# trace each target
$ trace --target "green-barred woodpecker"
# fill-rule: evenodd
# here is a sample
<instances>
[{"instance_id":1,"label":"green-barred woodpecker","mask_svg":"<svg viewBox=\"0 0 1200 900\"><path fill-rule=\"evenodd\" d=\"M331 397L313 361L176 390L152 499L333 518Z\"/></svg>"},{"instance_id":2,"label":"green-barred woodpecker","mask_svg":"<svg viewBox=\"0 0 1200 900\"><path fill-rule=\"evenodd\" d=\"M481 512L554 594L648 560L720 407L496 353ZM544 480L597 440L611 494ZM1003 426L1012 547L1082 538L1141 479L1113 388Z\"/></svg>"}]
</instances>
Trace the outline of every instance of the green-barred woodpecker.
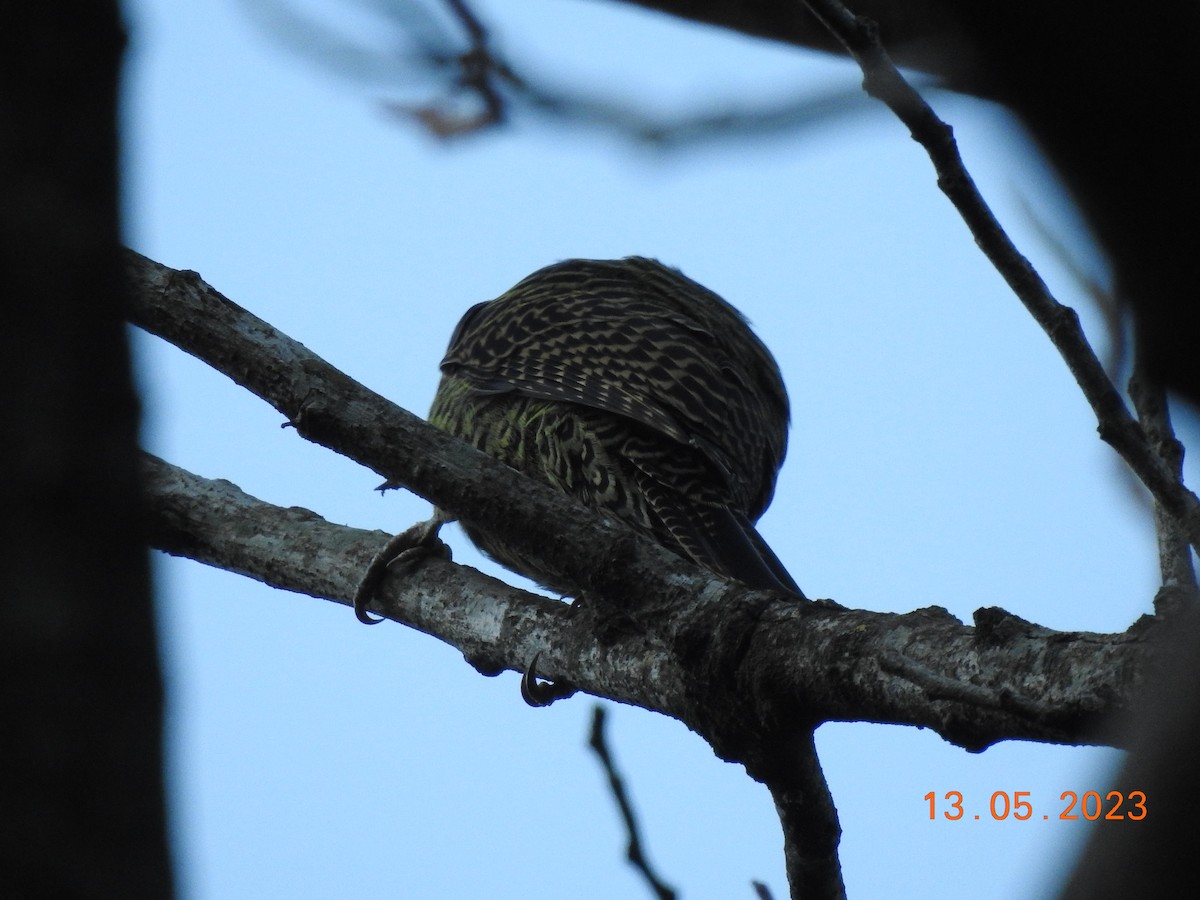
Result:
<instances>
[{"instance_id":1,"label":"green-barred woodpecker","mask_svg":"<svg viewBox=\"0 0 1200 900\"><path fill-rule=\"evenodd\" d=\"M512 467L598 511L614 515L663 546L717 574L758 588L783 590L802 597L800 589L753 526L770 502L787 446L788 400L777 364L741 314L720 296L652 258L631 257L620 260L571 259L540 269L497 298L471 307L459 322L441 365L442 376L429 417L430 422ZM465 527L474 544L501 563L564 595L578 596L578 588L552 564L536 561L505 542L504 536Z\"/></svg>"}]
</instances>

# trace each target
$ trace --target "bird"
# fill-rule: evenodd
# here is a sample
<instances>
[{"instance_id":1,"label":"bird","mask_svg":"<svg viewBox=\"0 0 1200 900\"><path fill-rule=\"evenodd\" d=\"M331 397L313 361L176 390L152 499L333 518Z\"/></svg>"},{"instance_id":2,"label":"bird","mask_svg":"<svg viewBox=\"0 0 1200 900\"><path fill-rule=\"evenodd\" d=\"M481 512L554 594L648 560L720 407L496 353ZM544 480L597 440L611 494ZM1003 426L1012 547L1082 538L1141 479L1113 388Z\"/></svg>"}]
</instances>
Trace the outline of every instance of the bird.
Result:
<instances>
[{"instance_id":1,"label":"bird","mask_svg":"<svg viewBox=\"0 0 1200 900\"><path fill-rule=\"evenodd\" d=\"M803 599L805 595L754 526L770 503L787 447L789 402L778 364L741 313L719 295L658 260L635 256L620 259L569 259L539 269L496 298L472 306L457 325L440 366L441 376L429 416L430 423L599 513L612 515L667 549L721 577ZM463 523L468 537L488 556L563 596L579 597L581 589L554 560L537 560L504 538Z\"/></svg>"}]
</instances>

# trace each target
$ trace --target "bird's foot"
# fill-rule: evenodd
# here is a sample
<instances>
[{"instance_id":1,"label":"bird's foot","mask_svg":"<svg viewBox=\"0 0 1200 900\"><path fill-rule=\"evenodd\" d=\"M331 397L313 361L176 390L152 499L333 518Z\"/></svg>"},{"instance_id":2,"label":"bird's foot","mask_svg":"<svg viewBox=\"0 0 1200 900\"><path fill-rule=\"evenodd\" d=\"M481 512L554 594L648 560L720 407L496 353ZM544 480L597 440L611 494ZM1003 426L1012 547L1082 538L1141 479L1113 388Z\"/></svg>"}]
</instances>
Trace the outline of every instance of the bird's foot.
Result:
<instances>
[{"instance_id":1,"label":"bird's foot","mask_svg":"<svg viewBox=\"0 0 1200 900\"><path fill-rule=\"evenodd\" d=\"M574 694L577 689L569 682L564 680L556 681L543 681L539 682L536 667L540 652L535 654L521 680L521 695L523 700L532 707L545 707L560 699L564 699Z\"/></svg>"},{"instance_id":2,"label":"bird's foot","mask_svg":"<svg viewBox=\"0 0 1200 900\"><path fill-rule=\"evenodd\" d=\"M377 624L384 619L371 616L367 609L383 579L393 570L411 572L424 560L431 557L451 559L450 548L437 537L440 529L448 520L436 512L431 519L417 523L405 531L392 537L384 547L375 555L363 576L355 593L353 606L357 619L364 624Z\"/></svg>"}]
</instances>

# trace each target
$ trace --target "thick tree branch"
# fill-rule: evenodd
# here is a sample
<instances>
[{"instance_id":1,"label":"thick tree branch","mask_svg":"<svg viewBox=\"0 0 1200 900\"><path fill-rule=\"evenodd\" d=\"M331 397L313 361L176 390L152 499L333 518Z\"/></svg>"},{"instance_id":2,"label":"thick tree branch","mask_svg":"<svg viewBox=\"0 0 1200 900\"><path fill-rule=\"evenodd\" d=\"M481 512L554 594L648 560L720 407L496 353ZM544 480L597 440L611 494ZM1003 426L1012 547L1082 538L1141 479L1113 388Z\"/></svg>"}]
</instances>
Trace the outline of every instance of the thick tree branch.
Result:
<instances>
[{"instance_id":1,"label":"thick tree branch","mask_svg":"<svg viewBox=\"0 0 1200 900\"><path fill-rule=\"evenodd\" d=\"M375 611L431 635L461 650L470 662L487 674L523 670L538 651L548 673L569 672L595 694L679 717L685 692L678 667L660 667L649 677L636 663L655 647L643 637L610 651L598 644L588 627L592 622L563 603L516 589L473 569L432 557L402 579L386 578L376 597ZM247 495L228 481L206 479L147 455L144 468L151 504L151 542L156 548L250 577L274 587L350 605L359 576L376 550L390 535L335 525L306 509L274 506Z\"/></svg>"},{"instance_id":2,"label":"thick tree branch","mask_svg":"<svg viewBox=\"0 0 1200 900\"><path fill-rule=\"evenodd\" d=\"M777 602L762 613L729 700L760 705L755 734L771 727L831 720L868 721L926 727L972 750L1008 738L1073 743L1106 741L1098 719L1121 708L1154 647L1141 637L1146 628L1123 636L1057 632L1032 625L999 610L979 610L974 629L936 608L901 615L848 610L826 602L803 604ZM431 559L404 578L384 580L375 611L451 643L484 671L523 670L535 652L542 651L548 672L565 677L589 693L671 715L694 725L693 666L676 649L641 632L600 641L587 611L516 589L474 570L442 559ZM206 479L147 456L146 471L151 508L151 541L156 548L248 576L275 587L349 605L362 568L388 534L336 525L305 509L277 507L249 496L227 481ZM742 605L759 594L733 588L727 598ZM686 607L679 616L700 615Z\"/></svg>"}]
</instances>

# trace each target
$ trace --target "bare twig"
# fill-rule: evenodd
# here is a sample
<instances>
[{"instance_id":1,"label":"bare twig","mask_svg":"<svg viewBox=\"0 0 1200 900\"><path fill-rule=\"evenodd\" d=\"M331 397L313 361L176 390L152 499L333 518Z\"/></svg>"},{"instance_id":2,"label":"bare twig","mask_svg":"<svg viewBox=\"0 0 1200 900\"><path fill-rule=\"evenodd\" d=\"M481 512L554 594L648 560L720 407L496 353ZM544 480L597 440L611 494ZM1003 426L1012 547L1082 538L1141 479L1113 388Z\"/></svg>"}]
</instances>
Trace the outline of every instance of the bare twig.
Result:
<instances>
[{"instance_id":1,"label":"bare twig","mask_svg":"<svg viewBox=\"0 0 1200 900\"><path fill-rule=\"evenodd\" d=\"M427 104L415 107L394 103L388 105L393 112L409 115L421 122L435 136L446 138L473 132L504 122L505 116L505 104L496 80L515 82L515 77L504 62L491 50L489 33L478 17L464 0L445 0L446 4L462 26L469 40L470 48L456 57L459 74L453 93L464 87L477 97L481 105L480 110L472 115L450 110L453 104Z\"/></svg>"},{"instance_id":2,"label":"bare twig","mask_svg":"<svg viewBox=\"0 0 1200 900\"><path fill-rule=\"evenodd\" d=\"M518 89L512 91L512 100L543 116L567 123L598 128L654 150L671 151L701 146L718 141L784 133L795 135L803 130L832 124L846 117L870 111L859 88L834 89L767 104L731 104L726 107L680 113L672 116L652 114L623 102L549 84L545 79L523 75Z\"/></svg>"},{"instance_id":3,"label":"bare twig","mask_svg":"<svg viewBox=\"0 0 1200 900\"><path fill-rule=\"evenodd\" d=\"M593 709L592 725L590 730L589 745L599 759L607 777L610 789L617 804L628 838L626 854L628 861L641 873L654 895L661 900L673 900L676 896L674 889L665 884L653 869L643 849L637 818L630 801L623 780L617 770L608 746L605 728L606 720L606 709L598 703Z\"/></svg>"},{"instance_id":4,"label":"bare twig","mask_svg":"<svg viewBox=\"0 0 1200 900\"><path fill-rule=\"evenodd\" d=\"M1019 620L979 644L980 630L920 613L902 615L849 610L816 601L802 619L771 621L772 645L755 650L778 717L794 719L814 705L819 719L893 723L929 728L951 742L977 749L1003 738L1086 744L1103 738L1094 721L1121 711L1153 648L1129 635L1076 634L1043 629L1030 632ZM552 646L553 675L570 677L585 691L685 719L689 716L689 695L680 661L642 634L603 647L565 604L512 588L472 569L435 557L401 580L385 580L372 609L448 642L473 661L489 657L500 667L522 672L536 653ZM361 571L390 535L335 525L304 509L275 506L248 496L227 481L205 479L152 458L145 467L152 546L249 577L281 589L351 605ZM981 706L973 696L931 697L905 673L898 678L876 664L900 647L941 677L991 685ZM990 700L994 695L1031 695L1037 685L1043 694L1034 718ZM754 707L754 679L738 692L741 707Z\"/></svg>"},{"instance_id":5,"label":"bare twig","mask_svg":"<svg viewBox=\"0 0 1200 900\"><path fill-rule=\"evenodd\" d=\"M1140 352L1135 360L1134 371L1129 382L1128 389L1142 428L1152 448L1172 471L1181 476L1185 449L1173 432L1167 396L1161 385L1154 383L1148 374ZM1165 512L1161 504L1156 499L1153 507L1162 583L1167 587L1196 588L1196 580L1191 551L1186 537L1176 519Z\"/></svg>"},{"instance_id":6,"label":"bare twig","mask_svg":"<svg viewBox=\"0 0 1200 900\"><path fill-rule=\"evenodd\" d=\"M1018 194L1016 199L1035 233L1064 268L1079 290L1087 296L1093 307L1101 315L1110 343L1104 364L1111 380L1116 381L1126 366L1130 342L1127 338L1125 310L1114 292L1108 289L1067 246L1065 242L1037 212L1024 194Z\"/></svg>"},{"instance_id":7,"label":"bare twig","mask_svg":"<svg viewBox=\"0 0 1200 900\"><path fill-rule=\"evenodd\" d=\"M392 37L389 49L379 50L338 34L331 25L309 17L288 0L248 5L271 38L338 74L382 84L393 92L415 86L423 92L440 89L440 96L419 101L387 100L383 107L407 122L416 122L437 139L457 139L503 125L522 114L551 121L595 128L655 150L678 150L751 135L790 133L835 122L845 116L864 113L872 108L857 86L818 91L757 104L737 103L674 114L657 114L623 99L599 94L580 85L565 84L517 65L497 48L492 32L465 0L440 0L460 27L454 30L432 2L376 2L371 5L383 20L381 32Z\"/></svg>"},{"instance_id":8,"label":"bare twig","mask_svg":"<svg viewBox=\"0 0 1200 900\"><path fill-rule=\"evenodd\" d=\"M471 40L473 47L483 49L487 47L489 42L488 32L478 17L464 0L445 0L446 4L460 21Z\"/></svg>"},{"instance_id":9,"label":"bare twig","mask_svg":"<svg viewBox=\"0 0 1200 900\"><path fill-rule=\"evenodd\" d=\"M1084 336L1075 311L1057 302L1030 263L1019 253L988 208L960 158L950 126L942 121L894 66L880 42L874 22L853 14L838 0L803 0L804 4L829 28L864 70L864 91L885 103L907 125L913 138L926 149L937 172L938 184L966 222L977 244L1056 346L1095 413L1101 438L1111 445L1168 513L1178 519L1190 543L1200 551L1200 501L1151 447Z\"/></svg>"}]
</instances>

